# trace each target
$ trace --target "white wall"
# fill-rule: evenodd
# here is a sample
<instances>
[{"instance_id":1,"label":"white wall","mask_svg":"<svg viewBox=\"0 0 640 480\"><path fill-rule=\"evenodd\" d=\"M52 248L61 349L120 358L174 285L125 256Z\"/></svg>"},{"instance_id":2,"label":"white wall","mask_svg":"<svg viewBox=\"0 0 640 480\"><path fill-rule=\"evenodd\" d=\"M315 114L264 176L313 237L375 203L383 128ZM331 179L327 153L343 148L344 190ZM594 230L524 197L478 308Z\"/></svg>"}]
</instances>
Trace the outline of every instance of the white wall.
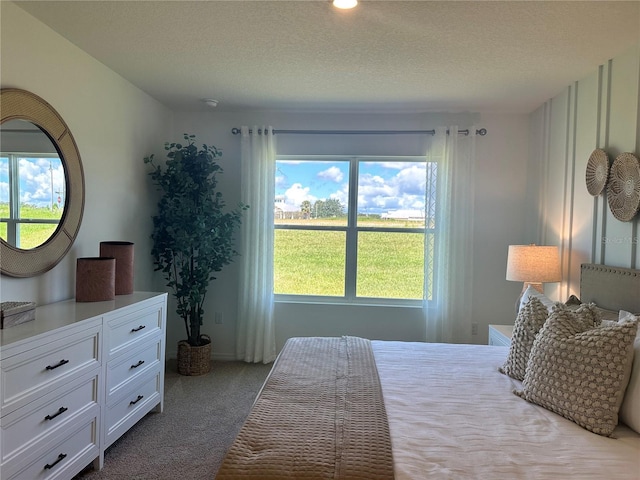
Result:
<instances>
[{"instance_id":1,"label":"white wall","mask_svg":"<svg viewBox=\"0 0 640 480\"><path fill-rule=\"evenodd\" d=\"M488 129L488 135L477 139L477 168L475 214L474 286L472 298L459 300L473 302L474 317L467 320L468 329L456 333L456 341L486 344L488 323L512 323L515 317L514 304L522 285L505 281L506 256L509 244L524 242L526 222L524 218L528 140L528 115L430 114L333 114L266 112L231 113L213 110L205 113L176 113L173 141L179 140L184 132L196 134L200 143L211 143L224 150L220 165L225 169L220 184L229 205L234 205L239 199L240 171L240 138L230 133L232 127L268 124L277 129L391 129L430 129L440 125L457 124L463 128L475 124ZM381 307L346 305L299 304L277 303L275 311L277 343L279 348L290 336L354 334L372 338L422 341L426 338L421 308ZM381 139L358 136L281 135L277 139L277 151L283 154L395 154L418 155L425 153L426 139L414 136L385 136ZM221 358L232 358L235 346L235 327L238 271L235 263L225 268L213 283L205 309L210 316L216 311L223 312L224 322L221 326L210 322L203 328L214 340L214 354ZM173 341L182 337L182 326L176 322L170 331L169 352ZM471 325L478 322L479 335L471 336Z\"/></svg>"},{"instance_id":2,"label":"white wall","mask_svg":"<svg viewBox=\"0 0 640 480\"><path fill-rule=\"evenodd\" d=\"M76 242L63 261L47 274L28 279L0 278L1 300L34 300L40 304L73 297L75 288L75 258L97 255L100 240L128 240L136 243L135 288L139 290L164 290L162 276L155 273L149 256L151 221L157 198L148 180L142 158L151 153L164 156L163 142L181 140L183 131L196 134L199 142L214 144L223 150L221 164L225 170L219 185L229 205L239 202L240 169L238 137L231 134L231 127L266 123L282 129L429 129L440 125L457 124L464 128L475 124L488 129L488 136L478 138L475 218L474 283L472 298L459 299L473 303L474 316L468 320L468 328L456 334L459 342L486 343L488 323L513 323L513 305L521 286L505 280L506 255L508 244L525 242L529 223L525 221L527 181L528 121L527 115L433 114L329 114L270 112L232 113L214 110L200 113L173 113L10 2L1 2L1 86L27 89L39 95L57 109L72 130L83 160L87 190L84 219ZM421 310L414 308L277 304L276 327L279 347L291 335L329 335L352 334L376 338L424 340L424 329ZM343 137L325 138L284 135L278 139L280 153L424 154L424 138L386 135L382 140L360 137L355 141ZM224 324L206 323L204 330L214 339L214 355L219 358L234 358L237 300L238 266L233 264L225 268L213 285L205 308L207 313L223 312ZM176 342L184 336L184 329L169 301L168 356L175 356ZM479 335L471 336L472 322L478 323Z\"/></svg>"},{"instance_id":3,"label":"white wall","mask_svg":"<svg viewBox=\"0 0 640 480\"><path fill-rule=\"evenodd\" d=\"M540 184L532 176L529 183L529 192L536 192L529 200L538 205L539 219L534 237L529 231L530 241L560 245L562 254L564 281L556 286L547 286L547 290L562 300L571 294L579 295L580 263L591 262L631 268L640 268L640 253L638 249L638 215L630 222L621 222L610 213L605 193L593 198L586 190L585 173L588 159L595 148L606 150L611 164L621 152L634 152L636 156L640 156L640 46L637 46L601 66L589 76L574 83L531 114L530 138L533 146L530 150L529 170L541 173Z\"/></svg>"},{"instance_id":4,"label":"white wall","mask_svg":"<svg viewBox=\"0 0 640 480\"><path fill-rule=\"evenodd\" d=\"M154 207L154 194L148 181L143 158L157 145L162 143L171 129L171 112L156 101L12 3L1 1L0 51L1 55L0 85L4 88L21 88L39 95L54 107L67 123L76 141L84 167L86 194L83 222L76 241L66 257L51 271L34 278L20 279L0 276L0 301L28 300L43 304L74 297L75 293L75 258L98 255L100 240L127 240L135 243L135 290L157 290L163 285L154 274L150 258L151 217Z\"/></svg>"}]
</instances>

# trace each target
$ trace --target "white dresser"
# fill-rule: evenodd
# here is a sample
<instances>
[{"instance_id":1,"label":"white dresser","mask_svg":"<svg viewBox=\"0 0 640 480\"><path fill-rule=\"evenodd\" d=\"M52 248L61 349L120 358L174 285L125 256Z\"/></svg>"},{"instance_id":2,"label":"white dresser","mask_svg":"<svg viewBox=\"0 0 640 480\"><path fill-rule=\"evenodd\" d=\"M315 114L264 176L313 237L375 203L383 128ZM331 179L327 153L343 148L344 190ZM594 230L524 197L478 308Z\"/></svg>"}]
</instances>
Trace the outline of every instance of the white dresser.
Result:
<instances>
[{"instance_id":1,"label":"white dresser","mask_svg":"<svg viewBox=\"0 0 640 480\"><path fill-rule=\"evenodd\" d=\"M71 479L92 461L96 469L102 467L105 449L152 409L162 411L163 402L166 307L167 293L137 292L130 295L117 296L114 301L81 303L71 300L37 307L35 320L0 331L0 479L5 480Z\"/></svg>"},{"instance_id":2,"label":"white dresser","mask_svg":"<svg viewBox=\"0 0 640 480\"><path fill-rule=\"evenodd\" d=\"M487 344L497 346L510 346L514 325L499 325L493 324L489 326L489 340Z\"/></svg>"}]
</instances>

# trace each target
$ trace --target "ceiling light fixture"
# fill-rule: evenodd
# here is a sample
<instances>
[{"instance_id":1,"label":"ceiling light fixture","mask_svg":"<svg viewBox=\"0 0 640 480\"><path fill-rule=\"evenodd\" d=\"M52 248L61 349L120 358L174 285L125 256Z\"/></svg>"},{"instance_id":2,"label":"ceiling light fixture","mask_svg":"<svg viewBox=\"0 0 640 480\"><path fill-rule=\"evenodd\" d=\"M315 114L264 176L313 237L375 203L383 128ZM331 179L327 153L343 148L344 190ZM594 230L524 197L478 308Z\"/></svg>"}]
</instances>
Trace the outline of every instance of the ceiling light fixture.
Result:
<instances>
[{"instance_id":1,"label":"ceiling light fixture","mask_svg":"<svg viewBox=\"0 0 640 480\"><path fill-rule=\"evenodd\" d=\"M333 4L336 8L343 9L349 9L353 8L358 4L358 0L333 0Z\"/></svg>"},{"instance_id":2,"label":"ceiling light fixture","mask_svg":"<svg viewBox=\"0 0 640 480\"><path fill-rule=\"evenodd\" d=\"M216 108L219 102L217 100L213 99L203 99L202 102L208 106L212 108Z\"/></svg>"}]
</instances>

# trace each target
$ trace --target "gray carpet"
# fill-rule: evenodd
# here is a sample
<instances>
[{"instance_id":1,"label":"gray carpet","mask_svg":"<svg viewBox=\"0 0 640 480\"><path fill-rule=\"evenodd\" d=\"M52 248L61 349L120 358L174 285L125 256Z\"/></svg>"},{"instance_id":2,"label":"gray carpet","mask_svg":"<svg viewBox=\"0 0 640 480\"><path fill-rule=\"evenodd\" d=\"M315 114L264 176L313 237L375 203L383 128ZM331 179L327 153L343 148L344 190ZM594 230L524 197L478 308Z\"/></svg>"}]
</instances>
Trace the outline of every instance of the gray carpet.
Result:
<instances>
[{"instance_id":1,"label":"gray carpet","mask_svg":"<svg viewBox=\"0 0 640 480\"><path fill-rule=\"evenodd\" d=\"M111 446L105 453L105 462L102 471L95 471L89 468L75 478L79 480L124 479L128 480L213 479L227 450L242 425L257 394L272 365L250 364L239 362L213 362L211 373L206 375L191 377L178 375L174 361L168 363L165 378L165 404L163 413L150 413Z\"/></svg>"}]
</instances>

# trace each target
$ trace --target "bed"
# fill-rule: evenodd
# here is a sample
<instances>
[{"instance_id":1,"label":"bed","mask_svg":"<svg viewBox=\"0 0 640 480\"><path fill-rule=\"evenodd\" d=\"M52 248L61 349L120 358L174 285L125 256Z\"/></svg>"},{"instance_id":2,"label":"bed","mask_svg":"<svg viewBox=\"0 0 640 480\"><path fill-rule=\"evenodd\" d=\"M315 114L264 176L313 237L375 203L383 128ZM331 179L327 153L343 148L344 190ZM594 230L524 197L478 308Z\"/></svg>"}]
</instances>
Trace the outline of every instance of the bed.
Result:
<instances>
[{"instance_id":1,"label":"bed","mask_svg":"<svg viewBox=\"0 0 640 480\"><path fill-rule=\"evenodd\" d=\"M280 353L248 417L217 473L216 480L297 478L302 479L495 479L640 479L640 339L635 316L622 318L620 310L640 313L640 271L584 263L581 270L580 306L570 308L545 306L544 320L530 340L529 363L521 381L504 370L524 336L515 336L511 347L368 340L352 337L290 339ZM599 431L601 418L593 425L582 418L583 409L573 416L562 409L573 406L537 403L535 395L547 379L536 385L536 361L549 348L564 349L552 343L566 340L552 329L582 315L594 315L594 303L606 313L618 314L620 321L566 334L576 335L585 349L585 338L596 335L595 343L608 364L620 363L614 389L622 390L616 399L608 392L611 405L616 404L611 430ZM610 378L599 373L592 387L603 390ZM542 297L527 302L528 312L538 308ZM519 329L528 313L522 308L515 325ZM561 389L572 382L560 374ZM615 349L605 342L616 337ZM564 359L554 357L553 364L563 364ZM591 359L575 367L582 371ZM551 338L551 348L542 338ZM587 411L595 408L588 400ZM584 404L583 397L573 401ZM601 421L611 423L610 416Z\"/></svg>"}]
</instances>

